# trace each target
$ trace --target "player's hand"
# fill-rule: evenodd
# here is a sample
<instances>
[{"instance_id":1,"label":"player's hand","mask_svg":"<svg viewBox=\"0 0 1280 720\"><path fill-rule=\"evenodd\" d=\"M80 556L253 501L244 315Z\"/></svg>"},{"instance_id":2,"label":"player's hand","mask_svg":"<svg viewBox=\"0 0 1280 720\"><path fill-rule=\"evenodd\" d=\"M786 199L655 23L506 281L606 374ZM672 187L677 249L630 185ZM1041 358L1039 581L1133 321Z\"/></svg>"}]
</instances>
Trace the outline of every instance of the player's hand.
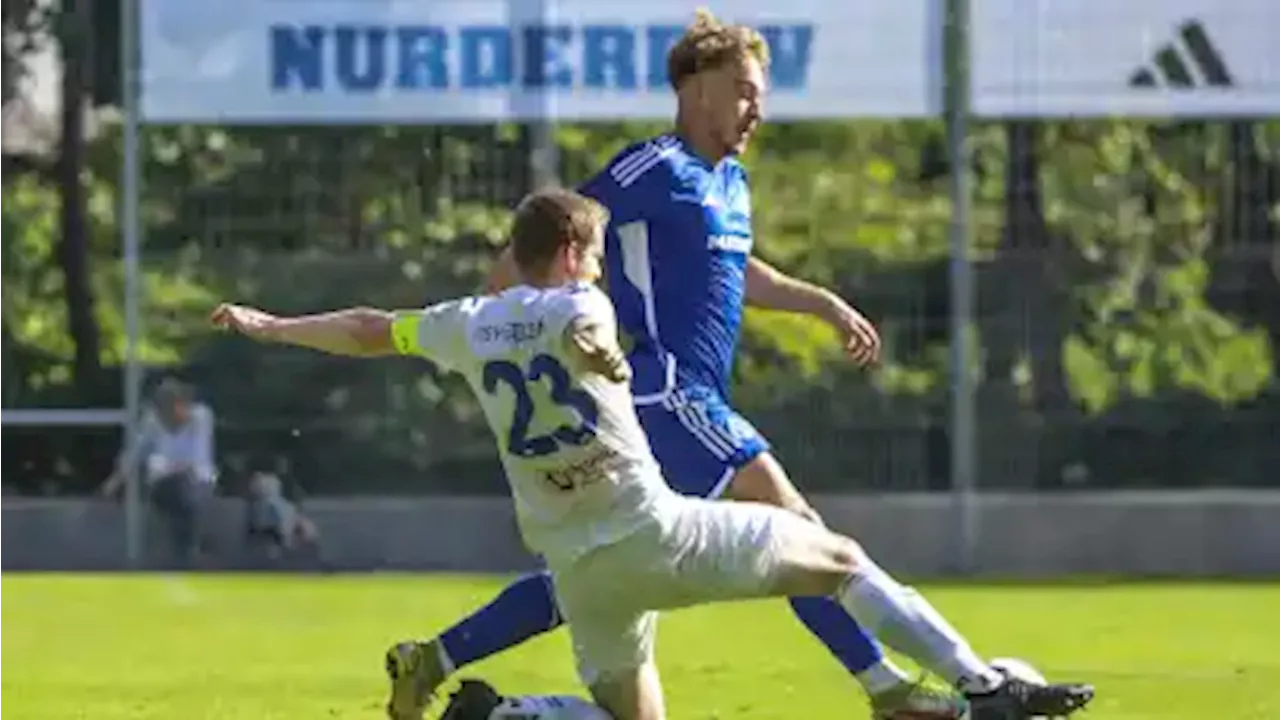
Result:
<instances>
[{"instance_id":1,"label":"player's hand","mask_svg":"<svg viewBox=\"0 0 1280 720\"><path fill-rule=\"evenodd\" d=\"M625 382L631 379L631 370L624 354L616 342L609 342L598 325L575 325L570 328L569 339L578 352L587 370L601 375L614 382Z\"/></svg>"},{"instance_id":2,"label":"player's hand","mask_svg":"<svg viewBox=\"0 0 1280 720\"><path fill-rule=\"evenodd\" d=\"M848 306L837 308L830 322L843 339L846 351L854 361L860 365L876 364L880 361L881 339L874 325L858 311Z\"/></svg>"},{"instance_id":3,"label":"player's hand","mask_svg":"<svg viewBox=\"0 0 1280 720\"><path fill-rule=\"evenodd\" d=\"M270 340L277 321L276 316L257 309L245 306L224 303L218 306L211 315L210 320L218 328L240 333L252 338L262 340Z\"/></svg>"}]
</instances>

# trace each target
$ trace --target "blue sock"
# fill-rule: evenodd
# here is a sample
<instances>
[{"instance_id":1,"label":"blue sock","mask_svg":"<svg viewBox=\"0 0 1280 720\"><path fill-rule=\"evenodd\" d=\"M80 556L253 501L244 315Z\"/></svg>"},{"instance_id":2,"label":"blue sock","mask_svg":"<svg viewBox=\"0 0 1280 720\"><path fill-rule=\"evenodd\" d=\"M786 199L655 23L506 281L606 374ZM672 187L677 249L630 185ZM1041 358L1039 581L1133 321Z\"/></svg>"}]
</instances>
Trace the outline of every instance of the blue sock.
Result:
<instances>
[{"instance_id":1,"label":"blue sock","mask_svg":"<svg viewBox=\"0 0 1280 720\"><path fill-rule=\"evenodd\" d=\"M865 671L883 660L883 653L880 647L839 603L829 597L797 597L789 599L794 612L813 634L825 644L833 655L852 673L856 674Z\"/></svg>"},{"instance_id":2,"label":"blue sock","mask_svg":"<svg viewBox=\"0 0 1280 720\"><path fill-rule=\"evenodd\" d=\"M551 576L546 572L523 575L501 592L493 601L440 634L439 638L452 670L480 660L558 627L562 622L552 591Z\"/></svg>"}]
</instances>

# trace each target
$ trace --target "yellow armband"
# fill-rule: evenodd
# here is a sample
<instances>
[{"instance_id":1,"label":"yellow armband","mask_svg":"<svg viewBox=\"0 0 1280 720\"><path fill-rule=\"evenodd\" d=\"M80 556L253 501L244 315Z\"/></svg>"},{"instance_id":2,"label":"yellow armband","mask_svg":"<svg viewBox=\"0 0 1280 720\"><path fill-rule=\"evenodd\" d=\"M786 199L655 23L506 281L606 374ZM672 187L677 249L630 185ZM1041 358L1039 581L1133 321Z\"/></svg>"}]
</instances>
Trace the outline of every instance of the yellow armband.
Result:
<instances>
[{"instance_id":1,"label":"yellow armband","mask_svg":"<svg viewBox=\"0 0 1280 720\"><path fill-rule=\"evenodd\" d=\"M416 355L421 354L418 341L418 326L419 318L416 313L397 313L392 322L391 331L393 344L399 354L404 355Z\"/></svg>"}]
</instances>

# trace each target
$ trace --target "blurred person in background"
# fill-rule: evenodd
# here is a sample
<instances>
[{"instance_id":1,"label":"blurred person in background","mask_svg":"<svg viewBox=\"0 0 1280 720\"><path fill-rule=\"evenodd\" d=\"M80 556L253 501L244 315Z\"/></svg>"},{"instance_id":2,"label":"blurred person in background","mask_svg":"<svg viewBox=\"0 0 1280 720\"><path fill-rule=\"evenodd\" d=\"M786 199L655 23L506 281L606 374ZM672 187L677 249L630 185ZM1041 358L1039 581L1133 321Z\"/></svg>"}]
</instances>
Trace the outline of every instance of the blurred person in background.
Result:
<instances>
[{"instance_id":1,"label":"blurred person in background","mask_svg":"<svg viewBox=\"0 0 1280 720\"><path fill-rule=\"evenodd\" d=\"M120 454L114 472L101 484L100 493L108 497L117 496L124 485L126 463L136 463L143 491L165 521L173 560L182 566L192 566L199 557L204 519L216 489L217 471L214 459L214 414L208 406L197 401L193 387L174 378L165 378L157 386L142 421L136 443Z\"/></svg>"},{"instance_id":2,"label":"blurred person in background","mask_svg":"<svg viewBox=\"0 0 1280 720\"><path fill-rule=\"evenodd\" d=\"M288 472L286 461L278 461L274 470L258 469L249 475L246 502L248 538L252 551L265 553L267 559L273 563L293 557L315 561L323 565L319 543L320 535L317 525L286 495L283 478Z\"/></svg>"}]
</instances>

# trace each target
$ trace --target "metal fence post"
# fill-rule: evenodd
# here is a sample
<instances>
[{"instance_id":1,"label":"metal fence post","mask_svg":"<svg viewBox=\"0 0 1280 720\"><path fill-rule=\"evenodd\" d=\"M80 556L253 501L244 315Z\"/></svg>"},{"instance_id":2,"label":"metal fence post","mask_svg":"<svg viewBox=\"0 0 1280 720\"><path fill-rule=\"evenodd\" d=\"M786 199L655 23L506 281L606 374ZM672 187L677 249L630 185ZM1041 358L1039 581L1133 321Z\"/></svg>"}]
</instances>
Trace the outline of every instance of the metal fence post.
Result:
<instances>
[{"instance_id":1,"label":"metal fence post","mask_svg":"<svg viewBox=\"0 0 1280 720\"><path fill-rule=\"evenodd\" d=\"M950 175L949 191L952 213L949 229L950 355L950 479L956 521L957 570L968 573L974 570L979 518L976 500L976 418L974 360L970 335L975 302L973 269L969 254L971 235L970 153L969 146L968 0L949 0L945 36L946 109L945 116Z\"/></svg>"},{"instance_id":2,"label":"metal fence post","mask_svg":"<svg viewBox=\"0 0 1280 720\"><path fill-rule=\"evenodd\" d=\"M121 65L123 120L120 211L123 249L125 323L124 390L126 447L130 450L125 459L125 496L126 552L130 567L139 567L143 557L143 522L139 470L139 458L135 456L140 427L141 397L143 371L138 351L140 340L140 307L142 290L140 263L141 230L139 216L141 173L139 154L139 99L138 0L121 0Z\"/></svg>"},{"instance_id":3,"label":"metal fence post","mask_svg":"<svg viewBox=\"0 0 1280 720\"><path fill-rule=\"evenodd\" d=\"M539 104L541 116L532 122L529 163L531 171L530 175L534 188L558 184L559 174L558 147L555 140L555 110L556 100L553 89L544 86ZM538 20L545 28L554 25L558 9L555 0L538 0Z\"/></svg>"}]
</instances>

